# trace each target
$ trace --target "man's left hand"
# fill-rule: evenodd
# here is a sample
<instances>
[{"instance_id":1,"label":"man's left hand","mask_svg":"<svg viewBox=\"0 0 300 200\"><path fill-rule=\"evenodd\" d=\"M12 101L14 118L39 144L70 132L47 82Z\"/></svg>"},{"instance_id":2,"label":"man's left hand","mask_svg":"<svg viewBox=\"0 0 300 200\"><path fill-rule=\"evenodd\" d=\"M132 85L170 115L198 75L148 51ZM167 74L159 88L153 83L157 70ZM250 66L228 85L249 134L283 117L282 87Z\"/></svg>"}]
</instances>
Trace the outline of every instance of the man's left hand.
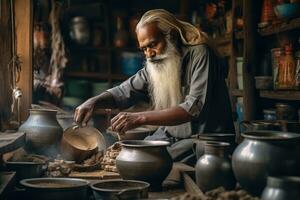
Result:
<instances>
[{"instance_id":1,"label":"man's left hand","mask_svg":"<svg viewBox=\"0 0 300 200\"><path fill-rule=\"evenodd\" d=\"M133 129L139 126L143 125L142 122L142 116L140 113L136 113L120 112L118 115L113 118L112 117L111 124L112 130L117 132L123 134L128 130Z\"/></svg>"}]
</instances>

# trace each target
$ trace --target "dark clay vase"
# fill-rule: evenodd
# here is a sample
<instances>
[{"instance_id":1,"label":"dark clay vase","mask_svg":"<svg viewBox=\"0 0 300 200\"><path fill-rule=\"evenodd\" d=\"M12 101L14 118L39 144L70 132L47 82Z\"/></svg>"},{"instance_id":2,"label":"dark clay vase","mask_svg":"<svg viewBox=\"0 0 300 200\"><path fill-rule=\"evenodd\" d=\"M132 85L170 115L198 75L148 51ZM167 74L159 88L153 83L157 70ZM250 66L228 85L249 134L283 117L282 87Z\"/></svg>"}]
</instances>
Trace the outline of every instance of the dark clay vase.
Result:
<instances>
[{"instance_id":1,"label":"dark clay vase","mask_svg":"<svg viewBox=\"0 0 300 200\"><path fill-rule=\"evenodd\" d=\"M267 180L267 176L292 176L297 174L297 165L299 165L299 143L300 135L295 133L270 131L257 131L253 132L242 133L244 140L236 149L232 157L232 165L235 176L240 185L250 193L257 196L260 195L266 185Z\"/></svg>"},{"instance_id":2,"label":"dark clay vase","mask_svg":"<svg viewBox=\"0 0 300 200\"><path fill-rule=\"evenodd\" d=\"M120 153L116 159L116 165L118 170L120 174L123 179L127 179L144 181L150 183L150 188L153 190L160 190L162 182L163 182L171 170L173 162L171 157L168 152L166 147L170 145L170 143L166 141L155 141L133 140L125 140L120 142L122 149Z\"/></svg>"},{"instance_id":3,"label":"dark clay vase","mask_svg":"<svg viewBox=\"0 0 300 200\"><path fill-rule=\"evenodd\" d=\"M268 177L267 181L267 185L262 194L261 200L293 200L300 199L300 177Z\"/></svg>"},{"instance_id":4,"label":"dark clay vase","mask_svg":"<svg viewBox=\"0 0 300 200\"><path fill-rule=\"evenodd\" d=\"M229 148L227 148L228 151L230 155L232 154L236 146L235 138L235 134L221 133L208 133L206 134L199 134L197 137L198 140L195 141L193 147L194 150L196 155L197 160L204 154L204 150L205 142L225 142L230 144Z\"/></svg>"},{"instance_id":5,"label":"dark clay vase","mask_svg":"<svg viewBox=\"0 0 300 200\"><path fill-rule=\"evenodd\" d=\"M209 190L214 189L218 187L223 187L229 190L235 188L236 183L231 166L231 162L225 150L230 147L230 143L218 142L205 142L205 151L204 155L199 158L196 164L195 168L196 176L196 180L197 184L202 191L205 192Z\"/></svg>"},{"instance_id":6,"label":"dark clay vase","mask_svg":"<svg viewBox=\"0 0 300 200\"><path fill-rule=\"evenodd\" d=\"M63 130L56 118L57 111L53 110L43 109L30 109L30 115L28 119L19 127L19 131L26 133L26 142L25 149L30 152L35 153L42 154L50 156L54 156L58 153L57 150L57 146L61 138Z\"/></svg>"}]
</instances>

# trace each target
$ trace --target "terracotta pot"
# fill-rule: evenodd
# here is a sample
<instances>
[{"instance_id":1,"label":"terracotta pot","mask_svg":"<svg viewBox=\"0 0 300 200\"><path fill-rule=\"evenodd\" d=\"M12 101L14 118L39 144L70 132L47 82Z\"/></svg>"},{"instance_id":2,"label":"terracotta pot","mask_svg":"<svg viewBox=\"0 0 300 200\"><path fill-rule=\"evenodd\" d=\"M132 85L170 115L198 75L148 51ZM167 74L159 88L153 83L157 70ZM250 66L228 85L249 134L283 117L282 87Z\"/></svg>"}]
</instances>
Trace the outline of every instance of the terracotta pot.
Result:
<instances>
[{"instance_id":1,"label":"terracotta pot","mask_svg":"<svg viewBox=\"0 0 300 200\"><path fill-rule=\"evenodd\" d=\"M26 132L26 144L25 148L27 151L39 154L43 154L53 156L57 155L58 152L57 145L61 138L63 131L56 118L57 111L53 110L43 109L30 109L30 115L28 119L19 127L19 132Z\"/></svg>"},{"instance_id":2,"label":"terracotta pot","mask_svg":"<svg viewBox=\"0 0 300 200\"><path fill-rule=\"evenodd\" d=\"M214 189L218 187L223 187L228 190L235 188L236 182L233 173L231 165L231 161L230 161L226 152L226 148L230 147L230 143L218 142L205 142L205 151L204 155L199 158L197 162L195 167L196 177L196 182L200 189L204 192Z\"/></svg>"},{"instance_id":3,"label":"terracotta pot","mask_svg":"<svg viewBox=\"0 0 300 200\"><path fill-rule=\"evenodd\" d=\"M116 165L118 170L120 174L123 179L139 180L144 181L150 183L150 187L154 190L160 190L162 182L163 182L169 173L172 167L173 161L166 148L170 143L166 141L155 141L133 140L128 140L126 141L121 141L122 149L120 153L116 159Z\"/></svg>"},{"instance_id":4,"label":"terracotta pot","mask_svg":"<svg viewBox=\"0 0 300 200\"><path fill-rule=\"evenodd\" d=\"M299 163L299 153L300 135L295 133L270 131L257 131L251 132L243 133L244 141L240 143L234 152L232 159L232 164L234 173L237 180L243 188L244 188L249 192L255 195L260 195L265 186L266 186L267 176L297 175Z\"/></svg>"},{"instance_id":5,"label":"terracotta pot","mask_svg":"<svg viewBox=\"0 0 300 200\"><path fill-rule=\"evenodd\" d=\"M62 155L64 159L75 161L76 163L80 163L81 162L85 159L89 157L98 151L103 151L106 149L106 145L105 140L102 134L96 129L92 127L87 127L79 128L75 126L67 129L66 130L63 134L61 142L61 155Z\"/></svg>"},{"instance_id":6,"label":"terracotta pot","mask_svg":"<svg viewBox=\"0 0 300 200\"><path fill-rule=\"evenodd\" d=\"M267 181L267 185L262 194L261 200L280 200L299 199L300 195L300 177L268 177Z\"/></svg>"}]
</instances>

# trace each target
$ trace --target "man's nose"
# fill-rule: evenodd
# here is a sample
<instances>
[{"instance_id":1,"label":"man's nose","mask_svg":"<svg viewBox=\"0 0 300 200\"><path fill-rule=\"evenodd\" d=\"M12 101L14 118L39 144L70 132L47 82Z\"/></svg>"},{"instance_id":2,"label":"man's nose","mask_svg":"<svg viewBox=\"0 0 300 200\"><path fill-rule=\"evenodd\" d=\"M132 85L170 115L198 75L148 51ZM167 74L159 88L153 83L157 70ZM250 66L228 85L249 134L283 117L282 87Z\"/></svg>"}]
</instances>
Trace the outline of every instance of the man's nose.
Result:
<instances>
[{"instance_id":1,"label":"man's nose","mask_svg":"<svg viewBox=\"0 0 300 200\"><path fill-rule=\"evenodd\" d=\"M147 48L146 53L145 53L147 58L152 58L156 56L156 55L155 51L151 50L152 49Z\"/></svg>"}]
</instances>

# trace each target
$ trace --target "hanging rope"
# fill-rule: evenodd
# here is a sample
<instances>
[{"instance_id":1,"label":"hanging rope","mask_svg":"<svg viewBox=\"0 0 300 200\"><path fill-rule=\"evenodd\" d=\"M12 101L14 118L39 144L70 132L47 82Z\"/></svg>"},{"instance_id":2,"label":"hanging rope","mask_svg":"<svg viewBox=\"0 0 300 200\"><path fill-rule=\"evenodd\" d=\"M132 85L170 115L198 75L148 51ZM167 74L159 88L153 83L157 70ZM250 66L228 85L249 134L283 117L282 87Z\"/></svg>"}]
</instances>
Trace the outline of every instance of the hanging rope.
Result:
<instances>
[{"instance_id":1,"label":"hanging rope","mask_svg":"<svg viewBox=\"0 0 300 200\"><path fill-rule=\"evenodd\" d=\"M11 60L8 64L8 68L11 74L10 80L10 84L12 91L12 99L11 110L12 116L13 118L16 114L18 118L18 122L20 125L20 98L22 97L22 93L21 89L17 87L17 83L18 83L20 79L21 65L20 57L16 54L16 44L15 25L15 20L14 15L15 17L14 6L14 0L10 0L11 16L11 21L12 41L12 58ZM17 103L17 108L16 106Z\"/></svg>"}]
</instances>

